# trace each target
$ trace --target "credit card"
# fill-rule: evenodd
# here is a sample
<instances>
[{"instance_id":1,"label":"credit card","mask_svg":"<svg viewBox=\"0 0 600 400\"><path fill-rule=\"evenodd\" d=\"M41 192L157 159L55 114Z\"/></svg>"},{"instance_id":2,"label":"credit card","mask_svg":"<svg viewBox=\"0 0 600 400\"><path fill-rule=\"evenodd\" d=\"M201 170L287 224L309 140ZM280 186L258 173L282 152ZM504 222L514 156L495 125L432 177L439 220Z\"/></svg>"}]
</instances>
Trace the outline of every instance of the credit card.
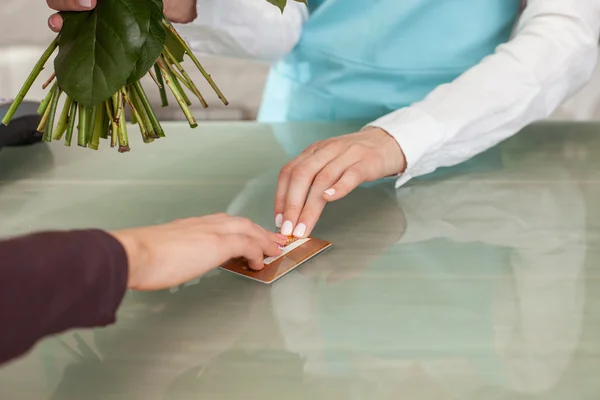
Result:
<instances>
[{"instance_id":1,"label":"credit card","mask_svg":"<svg viewBox=\"0 0 600 400\"><path fill-rule=\"evenodd\" d=\"M331 242L313 238L306 238L302 239L290 238L287 245L282 248L282 254L277 257L265 257L265 267L259 271L255 271L249 267L247 261L243 258L232 259L219 268L263 283L270 284L274 282L286 274L318 255L327 250L332 246Z\"/></svg>"}]
</instances>

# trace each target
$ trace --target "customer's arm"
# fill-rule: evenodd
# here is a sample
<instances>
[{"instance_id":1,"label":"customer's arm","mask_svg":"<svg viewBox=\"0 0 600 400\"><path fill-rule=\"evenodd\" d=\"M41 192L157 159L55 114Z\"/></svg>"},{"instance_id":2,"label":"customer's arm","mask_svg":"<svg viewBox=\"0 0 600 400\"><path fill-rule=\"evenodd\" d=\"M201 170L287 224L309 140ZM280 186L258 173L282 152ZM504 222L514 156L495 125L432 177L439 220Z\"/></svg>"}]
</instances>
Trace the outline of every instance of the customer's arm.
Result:
<instances>
[{"instance_id":1,"label":"customer's arm","mask_svg":"<svg viewBox=\"0 0 600 400\"><path fill-rule=\"evenodd\" d=\"M0 363L24 353L40 338L69 328L103 326L114 322L116 310L126 290L128 271L127 257L123 247L113 236L101 231L90 230L84 231L41 233L0 242Z\"/></svg>"},{"instance_id":2,"label":"customer's arm","mask_svg":"<svg viewBox=\"0 0 600 400\"><path fill-rule=\"evenodd\" d=\"M97 230L40 233L0 242L0 364L25 353L41 338L73 328L104 326L114 322L117 309L127 288L138 290L153 290L167 288L186 282L203 274L233 257L246 257L253 268L262 269L264 255L273 256L281 253L275 243L285 244L285 239L245 219L219 214L198 218L186 219L163 225L116 232L111 234Z\"/></svg>"}]
</instances>

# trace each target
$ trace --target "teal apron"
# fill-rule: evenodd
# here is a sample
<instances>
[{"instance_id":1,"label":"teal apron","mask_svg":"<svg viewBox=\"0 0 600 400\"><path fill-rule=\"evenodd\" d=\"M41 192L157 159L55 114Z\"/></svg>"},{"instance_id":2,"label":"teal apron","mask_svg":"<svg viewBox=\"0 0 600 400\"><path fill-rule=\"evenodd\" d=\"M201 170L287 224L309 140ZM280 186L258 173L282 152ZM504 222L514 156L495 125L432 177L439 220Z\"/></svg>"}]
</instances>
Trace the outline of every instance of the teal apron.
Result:
<instances>
[{"instance_id":1,"label":"teal apron","mask_svg":"<svg viewBox=\"0 0 600 400\"><path fill-rule=\"evenodd\" d=\"M300 41L290 54L272 68L266 86L258 121L273 123L293 121L370 121L421 100L438 86L450 82L494 52L497 46L508 41L520 10L521 0L309 0L310 16L304 27ZM389 285L379 286L385 279L352 280L319 290L319 322L322 338L331 346L361 350L374 357L419 360L464 356L473 344L488 357L468 357L483 381L493 385L503 385L504 371L494 351L491 312L494 283L482 279L477 286L451 277L467 272L476 276L480 269L489 275L490 268L506 273L508 263L504 249L455 244L438 239L439 254L429 254L431 243L399 246L391 251L400 251L403 256L390 258L385 255L365 273L386 276L388 268L404 268L416 278L399 286L399 280L389 280ZM274 134L288 153L295 155L306 145L340 133L324 130L304 129L300 126L273 125ZM327 358L335 371L343 365L351 368L352 362L341 361L339 352L333 352ZM421 310L416 309L418 304L429 304L426 298L447 301L448 311L442 306ZM442 275L448 278L442 286L430 275ZM386 304L377 314L368 311ZM365 340L372 342L372 347L365 346ZM369 320L384 315L384 320ZM401 266L392 261L402 259ZM465 312L457 316L456 309Z\"/></svg>"},{"instance_id":2,"label":"teal apron","mask_svg":"<svg viewBox=\"0 0 600 400\"><path fill-rule=\"evenodd\" d=\"M309 0L310 17L304 27L300 41L290 54L272 68L266 87L258 120L265 122L353 120L372 120L422 99L439 85L450 82L493 52L497 46L508 40L520 10L521 0Z\"/></svg>"},{"instance_id":3,"label":"teal apron","mask_svg":"<svg viewBox=\"0 0 600 400\"><path fill-rule=\"evenodd\" d=\"M450 82L494 52L497 46L508 41L521 9L521 0L308 0L310 17L305 24L299 44L280 62L273 66L268 79L258 120L262 122L275 123L293 121L353 121L353 126L344 132L312 126L276 124L272 126L274 137L291 157L295 157L311 143L361 129L363 125L391 112L421 100L438 86ZM452 169L452 173L468 172L474 167L468 162ZM438 178L448 172L444 169L431 176ZM497 157L496 150L492 150L486 157Z\"/></svg>"}]
</instances>

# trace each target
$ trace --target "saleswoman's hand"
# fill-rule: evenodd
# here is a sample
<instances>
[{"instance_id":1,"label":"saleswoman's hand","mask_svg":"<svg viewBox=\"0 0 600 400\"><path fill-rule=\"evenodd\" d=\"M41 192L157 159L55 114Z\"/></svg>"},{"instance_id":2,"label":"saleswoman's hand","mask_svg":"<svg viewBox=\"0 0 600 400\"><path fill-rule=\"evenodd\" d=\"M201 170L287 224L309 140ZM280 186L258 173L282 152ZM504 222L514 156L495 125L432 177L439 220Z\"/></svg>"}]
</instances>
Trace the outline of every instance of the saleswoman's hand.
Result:
<instances>
[{"instance_id":1,"label":"saleswoman's hand","mask_svg":"<svg viewBox=\"0 0 600 400\"><path fill-rule=\"evenodd\" d=\"M197 17L196 0L163 0L165 14L170 21L177 23L187 23L191 22ZM93 9L97 5L97 0L47 0L48 7L57 11L85 11ZM54 14L49 18L48 22L51 29L58 33L62 27L62 19L59 14Z\"/></svg>"},{"instance_id":2,"label":"saleswoman's hand","mask_svg":"<svg viewBox=\"0 0 600 400\"><path fill-rule=\"evenodd\" d=\"M310 146L301 154L282 168L279 176L275 202L275 220L284 235L292 234L297 237L309 237L327 202L339 200L348 194L363 182L370 182L403 172L406 165L405 158L402 151L394 138L381 129L369 128L357 133L341 136L318 142Z\"/></svg>"},{"instance_id":3,"label":"saleswoman's hand","mask_svg":"<svg viewBox=\"0 0 600 400\"><path fill-rule=\"evenodd\" d=\"M246 258L251 268L258 270L264 268L264 256L276 256L282 253L278 245L285 245L287 238L266 230L245 218L228 216L224 213L202 217L185 219L166 224L113 232L112 234L122 245L127 255L129 268L129 276L128 287L135 290L156 290L170 287L184 283L200 276L233 258L240 257Z\"/></svg>"}]
</instances>

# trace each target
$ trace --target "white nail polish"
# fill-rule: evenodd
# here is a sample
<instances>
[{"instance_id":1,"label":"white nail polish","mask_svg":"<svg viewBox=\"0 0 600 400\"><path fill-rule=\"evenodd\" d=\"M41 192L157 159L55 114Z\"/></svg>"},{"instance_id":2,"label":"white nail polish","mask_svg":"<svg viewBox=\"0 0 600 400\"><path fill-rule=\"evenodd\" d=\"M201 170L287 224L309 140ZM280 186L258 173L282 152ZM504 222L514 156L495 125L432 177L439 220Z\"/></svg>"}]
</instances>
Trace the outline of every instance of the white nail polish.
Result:
<instances>
[{"instance_id":1,"label":"white nail polish","mask_svg":"<svg viewBox=\"0 0 600 400\"><path fill-rule=\"evenodd\" d=\"M282 226L283 219L283 215L281 214L276 215L275 224L277 228L281 228Z\"/></svg>"},{"instance_id":2,"label":"white nail polish","mask_svg":"<svg viewBox=\"0 0 600 400\"><path fill-rule=\"evenodd\" d=\"M293 233L294 236L298 238L302 238L305 235L306 231L306 225L302 223L300 223L296 228Z\"/></svg>"},{"instance_id":3,"label":"white nail polish","mask_svg":"<svg viewBox=\"0 0 600 400\"><path fill-rule=\"evenodd\" d=\"M335 189L331 188L327 190L324 193L328 195L329 196L333 196L335 193L336 192Z\"/></svg>"},{"instance_id":4,"label":"white nail polish","mask_svg":"<svg viewBox=\"0 0 600 400\"><path fill-rule=\"evenodd\" d=\"M90 0L78 0L80 6L87 8L91 8L92 4L92 1Z\"/></svg>"},{"instance_id":5,"label":"white nail polish","mask_svg":"<svg viewBox=\"0 0 600 400\"><path fill-rule=\"evenodd\" d=\"M291 221L285 221L282 226L281 231L282 234L288 236L292 234L293 228L293 223L292 225Z\"/></svg>"}]
</instances>

